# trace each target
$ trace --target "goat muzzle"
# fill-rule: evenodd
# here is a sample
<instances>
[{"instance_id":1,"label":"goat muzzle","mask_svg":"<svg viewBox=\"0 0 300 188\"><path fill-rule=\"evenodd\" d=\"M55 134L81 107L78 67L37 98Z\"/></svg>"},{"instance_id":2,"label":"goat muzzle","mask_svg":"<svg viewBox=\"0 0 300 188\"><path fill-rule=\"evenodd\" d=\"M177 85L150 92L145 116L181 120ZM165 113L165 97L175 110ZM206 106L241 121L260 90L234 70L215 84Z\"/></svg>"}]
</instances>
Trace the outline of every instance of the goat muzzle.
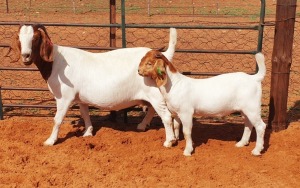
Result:
<instances>
[{"instance_id":1,"label":"goat muzzle","mask_svg":"<svg viewBox=\"0 0 300 188\"><path fill-rule=\"evenodd\" d=\"M22 60L25 65L31 65L32 63L32 59L30 54L22 54Z\"/></svg>"},{"instance_id":2,"label":"goat muzzle","mask_svg":"<svg viewBox=\"0 0 300 188\"><path fill-rule=\"evenodd\" d=\"M139 69L138 70L138 74L141 76L144 76L143 73L144 72Z\"/></svg>"}]
</instances>

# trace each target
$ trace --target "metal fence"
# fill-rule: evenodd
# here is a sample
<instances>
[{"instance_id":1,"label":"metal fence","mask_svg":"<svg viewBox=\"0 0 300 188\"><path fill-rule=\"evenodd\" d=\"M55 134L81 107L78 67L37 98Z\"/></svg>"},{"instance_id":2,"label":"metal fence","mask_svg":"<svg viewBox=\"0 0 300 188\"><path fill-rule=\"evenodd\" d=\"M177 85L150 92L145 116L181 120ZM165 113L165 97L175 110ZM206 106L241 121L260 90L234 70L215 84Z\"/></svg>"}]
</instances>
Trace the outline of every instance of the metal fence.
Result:
<instances>
[{"instance_id":1,"label":"metal fence","mask_svg":"<svg viewBox=\"0 0 300 188\"><path fill-rule=\"evenodd\" d=\"M233 20L240 16L234 13L233 9L223 7L221 2L216 3L206 9L217 10L216 12L203 11L200 13L204 6L198 7L195 3L191 8L195 10L191 12L179 12L180 7L174 8L166 8L164 12L155 11L157 7L152 3L137 7L136 5L126 4L126 15L128 10L129 14L135 14L140 11L144 11L144 14L150 14L144 10L151 11L149 19L154 18L153 22L156 22L156 14L160 18L164 16L175 17L173 15L192 18L191 20L198 20L193 16L202 17L204 21L180 21L170 22L164 25L160 24L134 24L126 18L127 25L113 25L117 27L116 34L117 38L116 43L116 47L125 47L146 46L155 48L168 45L168 27L175 26L178 30L178 38L177 51L173 62L178 69L186 74L190 74L195 77L208 77L220 73L241 71L251 73L255 71L255 63L253 54L260 50L259 43L259 20L256 13L260 11L260 8L252 7L253 14L248 12L243 14L243 20L246 14L247 21L234 22L212 22L213 19ZM10 62L13 57L4 57L9 43L18 27L18 22L6 22L0 25L0 60L1 58L0 81L1 91L4 115L24 114L35 115L51 115L55 112L55 108L41 108L23 108L24 104L34 107L38 105L42 107L49 106L54 106L53 96L47 91L45 83L34 67L26 68L22 67L21 62L11 64ZM53 42L62 45L73 46L96 52L101 52L110 50L110 36L108 23L100 24L67 24L47 23L47 29ZM299 39L300 25L296 21L293 62L291 70L291 75L288 104L289 110L289 120L292 121L299 119L300 104L300 93L299 73L300 75ZM265 118L268 114L268 110L270 87L270 80L271 60L274 31L274 27L272 24L272 18L268 18L268 23L264 28L262 50L266 57L267 67L268 72L263 84L263 114ZM81 10L80 7L71 5L68 10L73 7L77 12ZM117 12L123 16L121 8L117 6ZM107 11L108 8L102 8L99 13ZM33 5L27 12L31 12L34 10ZM227 9L229 13L225 14L223 13ZM235 3L233 7L239 7ZM255 21L251 20L255 15ZM57 10L62 11L58 6ZM231 15L237 16L234 19ZM109 7L106 3L104 6ZM98 9L94 12L98 13Z\"/></svg>"}]
</instances>

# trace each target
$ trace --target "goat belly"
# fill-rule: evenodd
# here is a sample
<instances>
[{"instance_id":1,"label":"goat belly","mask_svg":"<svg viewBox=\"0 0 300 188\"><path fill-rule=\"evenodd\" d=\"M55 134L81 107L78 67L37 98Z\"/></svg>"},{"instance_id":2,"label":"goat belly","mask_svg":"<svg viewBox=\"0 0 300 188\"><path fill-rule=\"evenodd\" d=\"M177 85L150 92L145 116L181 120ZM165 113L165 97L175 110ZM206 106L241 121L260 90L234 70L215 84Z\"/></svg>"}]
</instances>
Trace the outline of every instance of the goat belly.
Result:
<instances>
[{"instance_id":1,"label":"goat belly","mask_svg":"<svg viewBox=\"0 0 300 188\"><path fill-rule=\"evenodd\" d=\"M81 103L88 104L102 109L111 110L119 110L137 105L141 103L143 101L136 100L132 100L128 98L123 98L117 97L117 96L112 94L108 96L102 95L101 94L93 96L89 95L86 95L81 93L81 94L78 95L78 98L76 98L76 102Z\"/></svg>"},{"instance_id":2,"label":"goat belly","mask_svg":"<svg viewBox=\"0 0 300 188\"><path fill-rule=\"evenodd\" d=\"M237 111L239 111L238 107L233 103L232 105L230 102L231 101L221 101L217 102L207 101L206 102L198 103L195 107L195 114L206 116L225 116Z\"/></svg>"},{"instance_id":3,"label":"goat belly","mask_svg":"<svg viewBox=\"0 0 300 188\"><path fill-rule=\"evenodd\" d=\"M224 111L221 111L217 109L212 109L210 110L204 110L206 111L197 110L195 111L195 115L205 116L210 117L222 117L230 114L236 111L232 110Z\"/></svg>"},{"instance_id":4,"label":"goat belly","mask_svg":"<svg viewBox=\"0 0 300 188\"><path fill-rule=\"evenodd\" d=\"M94 105L99 108L109 110L120 110L131 107L135 106L140 104L140 102L136 101L129 101L125 103L120 103L118 104L114 103L110 103L94 104Z\"/></svg>"}]
</instances>

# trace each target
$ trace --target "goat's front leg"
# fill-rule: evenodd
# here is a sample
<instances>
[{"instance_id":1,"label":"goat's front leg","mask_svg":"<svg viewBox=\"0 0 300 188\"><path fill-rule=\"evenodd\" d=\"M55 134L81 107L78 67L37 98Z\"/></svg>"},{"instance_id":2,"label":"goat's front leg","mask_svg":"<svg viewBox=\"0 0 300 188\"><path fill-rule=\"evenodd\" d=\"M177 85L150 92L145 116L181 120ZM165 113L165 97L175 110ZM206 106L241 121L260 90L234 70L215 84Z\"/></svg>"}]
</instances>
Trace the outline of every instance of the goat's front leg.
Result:
<instances>
[{"instance_id":1,"label":"goat's front leg","mask_svg":"<svg viewBox=\"0 0 300 188\"><path fill-rule=\"evenodd\" d=\"M83 135L83 137L89 136L93 136L93 128L89 114L89 108L87 104L79 104L80 110L80 112L85 124L85 131Z\"/></svg>"},{"instance_id":2,"label":"goat's front leg","mask_svg":"<svg viewBox=\"0 0 300 188\"><path fill-rule=\"evenodd\" d=\"M173 129L172 118L171 114L167 107L165 103L163 101L163 104L159 105L154 105L152 104L153 107L157 113L161 118L165 128L166 139L163 145L166 147L171 147L175 142L176 144L176 140Z\"/></svg>"},{"instance_id":3,"label":"goat's front leg","mask_svg":"<svg viewBox=\"0 0 300 188\"><path fill-rule=\"evenodd\" d=\"M54 124L52 132L50 136L44 143L45 144L43 145L50 146L54 145L57 140L60 126L65 116L70 104L71 104L71 101L59 100L57 100L57 110L56 114L54 118Z\"/></svg>"},{"instance_id":4,"label":"goat's front leg","mask_svg":"<svg viewBox=\"0 0 300 188\"><path fill-rule=\"evenodd\" d=\"M182 123L183 129L184 139L185 137L186 142L186 146L183 154L186 156L191 156L191 154L193 151L192 131L193 121L193 114L185 113L187 114L179 114L179 117Z\"/></svg>"},{"instance_id":5,"label":"goat's front leg","mask_svg":"<svg viewBox=\"0 0 300 188\"><path fill-rule=\"evenodd\" d=\"M140 131L145 131L147 126L148 125L149 125L155 114L155 111L153 107L151 106L149 106L146 115L143 120L139 125L138 123L137 130Z\"/></svg>"}]
</instances>

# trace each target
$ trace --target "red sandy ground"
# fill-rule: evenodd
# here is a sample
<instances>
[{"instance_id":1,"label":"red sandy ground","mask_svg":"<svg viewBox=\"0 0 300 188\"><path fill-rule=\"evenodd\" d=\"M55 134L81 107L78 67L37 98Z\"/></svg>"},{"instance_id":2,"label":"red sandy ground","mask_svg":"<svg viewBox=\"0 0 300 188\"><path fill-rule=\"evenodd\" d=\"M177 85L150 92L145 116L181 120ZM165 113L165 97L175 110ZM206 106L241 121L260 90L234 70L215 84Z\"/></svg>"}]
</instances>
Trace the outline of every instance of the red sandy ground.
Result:
<instances>
[{"instance_id":1,"label":"red sandy ground","mask_svg":"<svg viewBox=\"0 0 300 188\"><path fill-rule=\"evenodd\" d=\"M221 123L199 122L195 120L193 131L193 138L195 145L195 151L191 157L182 156L185 142L182 137L177 146L170 148L164 148L163 143L165 139L165 132L158 117L147 132L135 132L136 124L131 123L126 125L120 119L116 122L108 121L105 116L94 120L95 132L93 137L82 137L83 131L83 124L77 119L69 119L62 125L57 144L51 147L46 147L42 144L48 137L52 129L52 118L10 117L0 122L0 187L119 187L296 187L300 187L300 125L299 121L292 122L286 130L276 133L267 130L265 138L265 149L261 157L255 157L250 154L255 145L255 134L253 134L249 146L237 149L234 145L241 136L243 131L242 123L225 122ZM31 16L31 21L62 21L59 14L49 15ZM92 19L99 19L94 15L76 15L70 14L69 19L75 22L85 22ZM28 21L26 14L18 13L3 14L2 20L23 20ZM163 21L156 16L143 18L145 23ZM138 20L133 14L130 19ZM76 120L73 124L71 120Z\"/></svg>"},{"instance_id":2,"label":"red sandy ground","mask_svg":"<svg viewBox=\"0 0 300 188\"><path fill-rule=\"evenodd\" d=\"M255 144L255 134L253 134L249 146L237 149L234 145L242 134L243 125L231 123L199 123L195 121L193 131L193 136L195 151L191 157L182 156L185 142L182 138L176 147L166 148L162 147L165 137L164 129L157 120L147 132L135 132L135 124L126 125L119 120L115 123L109 121L105 119L94 121L95 131L95 136L83 138L83 123L74 123L67 121L62 125L58 143L51 147L47 147L42 144L48 137L52 128L52 118L35 118L13 117L0 121L1 138L0 157L0 187L48 187L52 186L59 187L146 187L300 187L300 126L299 122L290 124L287 130L272 134L268 129L265 138L265 151L261 157L255 157L250 154Z\"/></svg>"}]
</instances>

